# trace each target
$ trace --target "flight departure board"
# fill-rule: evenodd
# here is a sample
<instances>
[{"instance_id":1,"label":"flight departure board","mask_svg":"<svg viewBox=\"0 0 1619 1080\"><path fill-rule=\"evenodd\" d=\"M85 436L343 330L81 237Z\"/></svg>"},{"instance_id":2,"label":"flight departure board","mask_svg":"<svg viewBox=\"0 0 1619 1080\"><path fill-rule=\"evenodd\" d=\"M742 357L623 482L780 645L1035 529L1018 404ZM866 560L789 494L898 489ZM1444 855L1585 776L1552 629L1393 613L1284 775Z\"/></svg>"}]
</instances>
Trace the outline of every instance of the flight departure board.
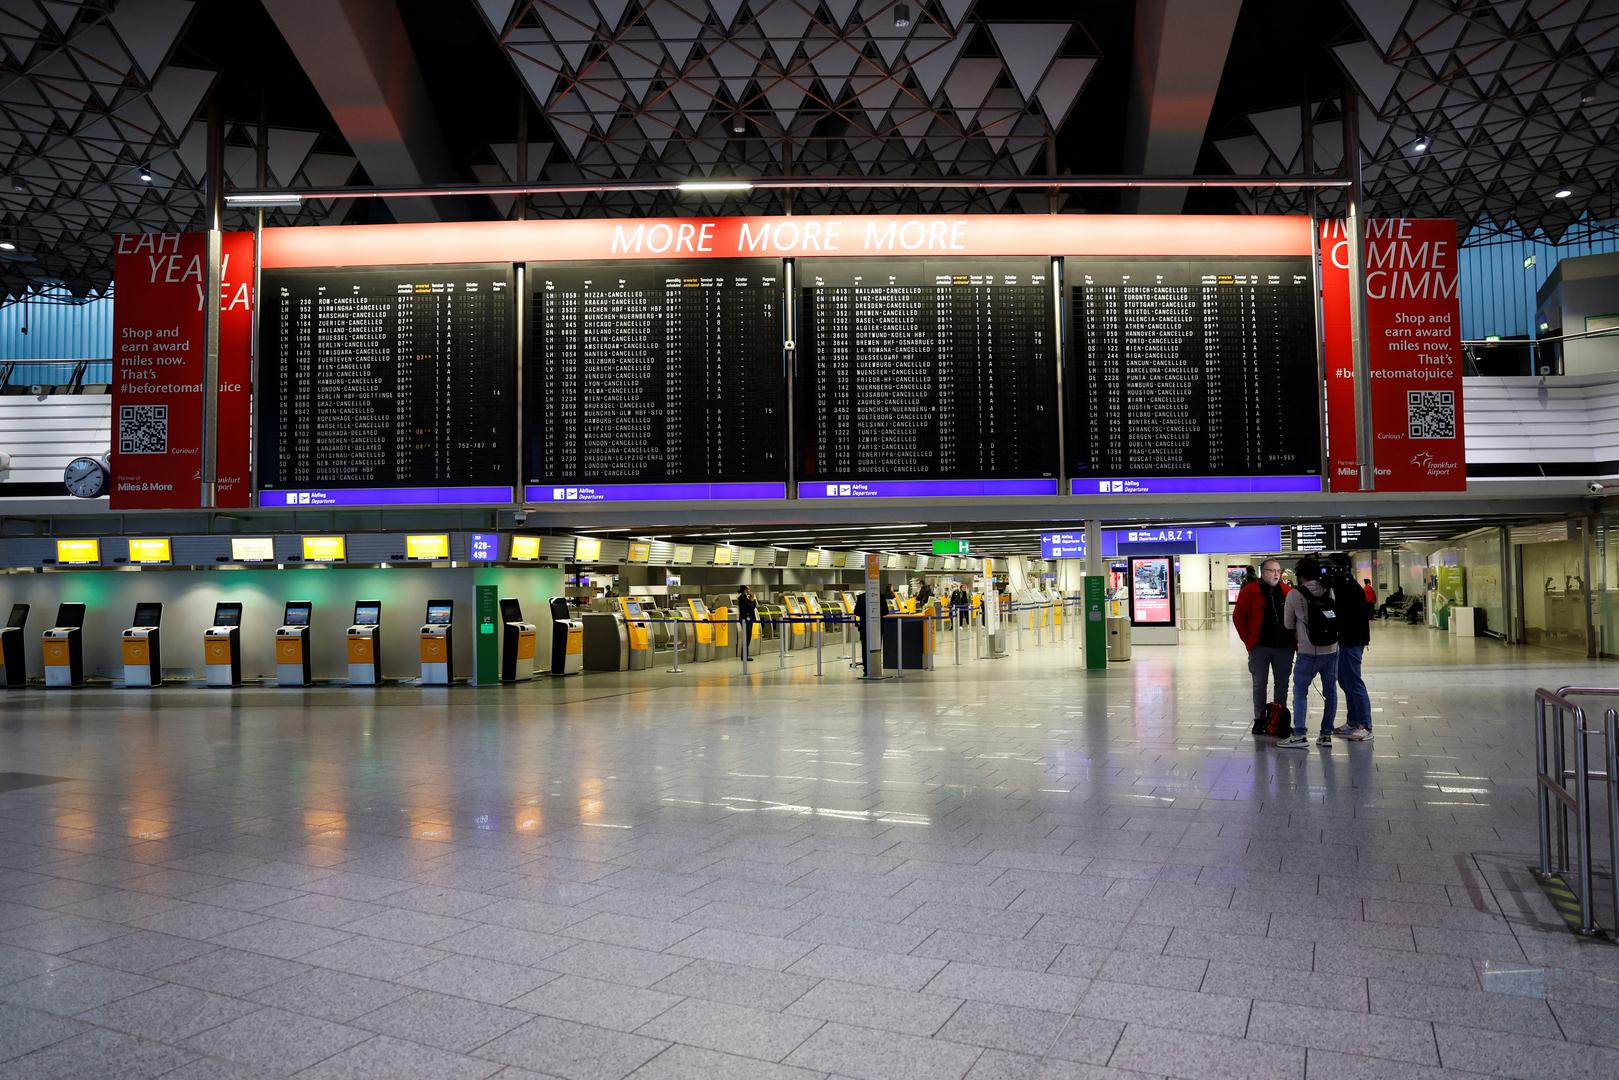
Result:
<instances>
[{"instance_id":1,"label":"flight departure board","mask_svg":"<svg viewBox=\"0 0 1619 1080\"><path fill-rule=\"evenodd\" d=\"M416 489L422 502L510 501L516 473L515 308L509 264L375 268L265 269L261 281L258 486L268 492L299 489L295 504L338 505L366 500L331 494L346 489ZM265 494L260 505L280 505L282 497Z\"/></svg>"},{"instance_id":2,"label":"flight departure board","mask_svg":"<svg viewBox=\"0 0 1619 1080\"><path fill-rule=\"evenodd\" d=\"M746 259L602 264L531 264L532 323L528 338L526 376L528 482L530 498L636 498L785 495L787 463L781 262Z\"/></svg>"},{"instance_id":3,"label":"flight departure board","mask_svg":"<svg viewBox=\"0 0 1619 1080\"><path fill-rule=\"evenodd\" d=\"M1307 258L1069 259L1065 266L1072 322L1069 350L1069 455L1075 477L1319 476L1321 469L1320 411L1321 381L1317 366L1312 275Z\"/></svg>"},{"instance_id":4,"label":"flight departure board","mask_svg":"<svg viewBox=\"0 0 1619 1080\"><path fill-rule=\"evenodd\" d=\"M1056 477L1059 467L1051 263L1045 259L812 259L797 262L801 309L796 386L800 475L804 480L941 480ZM800 496L834 496L834 485L799 485ZM874 493L909 494L907 489L891 487Z\"/></svg>"}]
</instances>

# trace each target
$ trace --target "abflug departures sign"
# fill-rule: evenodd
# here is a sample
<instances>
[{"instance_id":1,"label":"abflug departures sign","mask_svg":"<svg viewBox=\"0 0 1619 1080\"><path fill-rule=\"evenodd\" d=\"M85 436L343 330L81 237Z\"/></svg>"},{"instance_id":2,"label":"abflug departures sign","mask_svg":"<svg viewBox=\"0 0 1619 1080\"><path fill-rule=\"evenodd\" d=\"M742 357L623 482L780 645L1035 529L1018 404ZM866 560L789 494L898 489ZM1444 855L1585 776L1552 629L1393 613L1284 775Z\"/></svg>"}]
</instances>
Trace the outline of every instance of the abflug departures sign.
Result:
<instances>
[{"instance_id":1,"label":"abflug departures sign","mask_svg":"<svg viewBox=\"0 0 1619 1080\"><path fill-rule=\"evenodd\" d=\"M788 497L840 499L900 495L1055 494L1059 474L1056 288L1068 288L1068 468L1076 494L1177 490L1319 490L1321 470L1309 280L1310 221L1300 218L1022 216L870 217L494 222L265 230L259 417L261 506L479 502ZM521 262L529 271L524 423L517 432L514 272ZM1269 424L1246 398L1258 392L1269 405ZM795 410L794 442L788 446L788 408Z\"/></svg>"}]
</instances>

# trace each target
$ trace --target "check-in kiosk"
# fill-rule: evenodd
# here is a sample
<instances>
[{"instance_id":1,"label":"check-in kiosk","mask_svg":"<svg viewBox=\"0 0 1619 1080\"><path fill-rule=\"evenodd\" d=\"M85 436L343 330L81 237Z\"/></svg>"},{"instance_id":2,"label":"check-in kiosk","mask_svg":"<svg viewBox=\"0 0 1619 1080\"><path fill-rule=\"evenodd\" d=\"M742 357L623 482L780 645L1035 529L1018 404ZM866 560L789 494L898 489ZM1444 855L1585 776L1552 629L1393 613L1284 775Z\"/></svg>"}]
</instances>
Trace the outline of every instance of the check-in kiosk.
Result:
<instances>
[{"instance_id":1,"label":"check-in kiosk","mask_svg":"<svg viewBox=\"0 0 1619 1080\"><path fill-rule=\"evenodd\" d=\"M692 633L686 643L689 647L689 658L693 661L712 661L715 655L714 628L708 607L701 599L689 599L687 603L692 621Z\"/></svg>"},{"instance_id":2,"label":"check-in kiosk","mask_svg":"<svg viewBox=\"0 0 1619 1080\"><path fill-rule=\"evenodd\" d=\"M238 687L242 681L240 631L243 607L241 603L217 602L212 625L204 630L205 685L212 687Z\"/></svg>"},{"instance_id":3,"label":"check-in kiosk","mask_svg":"<svg viewBox=\"0 0 1619 1080\"><path fill-rule=\"evenodd\" d=\"M533 623L524 622L519 601L514 598L501 598L499 602L503 627L501 682L526 681L532 679L536 646L536 627Z\"/></svg>"},{"instance_id":4,"label":"check-in kiosk","mask_svg":"<svg viewBox=\"0 0 1619 1080\"><path fill-rule=\"evenodd\" d=\"M420 684L449 686L454 678L452 625L453 621L453 600L429 600L426 608L424 620L419 633Z\"/></svg>"},{"instance_id":5,"label":"check-in kiosk","mask_svg":"<svg viewBox=\"0 0 1619 1080\"><path fill-rule=\"evenodd\" d=\"M122 632L121 643L125 687L155 687L162 683L159 627L163 605L155 603L137 603L132 624Z\"/></svg>"},{"instance_id":6,"label":"check-in kiosk","mask_svg":"<svg viewBox=\"0 0 1619 1080\"><path fill-rule=\"evenodd\" d=\"M805 612L799 599L791 595L783 595L781 599L785 609L785 616L792 620L783 630L789 637L788 648L793 649L803 649L807 644L805 623L798 618Z\"/></svg>"},{"instance_id":7,"label":"check-in kiosk","mask_svg":"<svg viewBox=\"0 0 1619 1080\"><path fill-rule=\"evenodd\" d=\"M348 681L351 686L376 686L381 684L380 615L382 605L380 600L362 600L355 603L352 624L348 627L345 635L348 667Z\"/></svg>"},{"instance_id":8,"label":"check-in kiosk","mask_svg":"<svg viewBox=\"0 0 1619 1080\"><path fill-rule=\"evenodd\" d=\"M26 686L27 676L24 649L24 631L30 608L29 604L13 604L5 626L0 629L0 663L3 667L3 686L10 688Z\"/></svg>"},{"instance_id":9,"label":"check-in kiosk","mask_svg":"<svg viewBox=\"0 0 1619 1080\"><path fill-rule=\"evenodd\" d=\"M275 631L274 640L278 687L308 687L312 681L311 655L309 647L309 637L312 614L312 601L290 601L285 605L283 622Z\"/></svg>"},{"instance_id":10,"label":"check-in kiosk","mask_svg":"<svg viewBox=\"0 0 1619 1080\"><path fill-rule=\"evenodd\" d=\"M42 646L46 686L54 688L81 687L84 681L82 629L86 605L77 603L64 603L59 606L56 625L43 632Z\"/></svg>"},{"instance_id":11,"label":"check-in kiosk","mask_svg":"<svg viewBox=\"0 0 1619 1080\"><path fill-rule=\"evenodd\" d=\"M628 652L627 670L641 670L650 668L653 661L652 640L646 616L639 601L628 597L619 599Z\"/></svg>"},{"instance_id":12,"label":"check-in kiosk","mask_svg":"<svg viewBox=\"0 0 1619 1080\"><path fill-rule=\"evenodd\" d=\"M562 597L552 597L549 602L552 627L548 673L552 675L566 675L582 672L584 655L584 627L582 621L573 617L573 611L567 599Z\"/></svg>"}]
</instances>

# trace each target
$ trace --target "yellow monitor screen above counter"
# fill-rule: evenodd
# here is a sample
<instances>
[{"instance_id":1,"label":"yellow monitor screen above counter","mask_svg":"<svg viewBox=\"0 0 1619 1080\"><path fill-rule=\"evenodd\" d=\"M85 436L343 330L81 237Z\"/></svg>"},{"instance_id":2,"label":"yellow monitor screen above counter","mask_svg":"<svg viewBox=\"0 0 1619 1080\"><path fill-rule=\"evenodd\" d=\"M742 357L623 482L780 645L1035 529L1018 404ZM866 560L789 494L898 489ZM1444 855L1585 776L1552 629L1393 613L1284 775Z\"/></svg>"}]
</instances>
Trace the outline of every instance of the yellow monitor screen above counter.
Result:
<instances>
[{"instance_id":1,"label":"yellow monitor screen above counter","mask_svg":"<svg viewBox=\"0 0 1619 1080\"><path fill-rule=\"evenodd\" d=\"M56 559L59 564L72 565L81 565L96 564L100 562L99 539L61 539L56 542L57 554Z\"/></svg>"},{"instance_id":2,"label":"yellow monitor screen above counter","mask_svg":"<svg viewBox=\"0 0 1619 1080\"><path fill-rule=\"evenodd\" d=\"M231 560L235 562L275 562L274 542L272 537L237 537L231 539Z\"/></svg>"},{"instance_id":3,"label":"yellow monitor screen above counter","mask_svg":"<svg viewBox=\"0 0 1619 1080\"><path fill-rule=\"evenodd\" d=\"M406 534L406 554L408 559L426 561L445 560L449 559L449 534Z\"/></svg>"},{"instance_id":4,"label":"yellow monitor screen above counter","mask_svg":"<svg viewBox=\"0 0 1619 1080\"><path fill-rule=\"evenodd\" d=\"M513 535L510 554L511 561L535 561L539 559L541 542L540 537L532 535Z\"/></svg>"},{"instance_id":5,"label":"yellow monitor screen above counter","mask_svg":"<svg viewBox=\"0 0 1619 1080\"><path fill-rule=\"evenodd\" d=\"M807 567L817 567L820 563L820 552L817 550L810 550L805 553L805 560L804 565Z\"/></svg>"},{"instance_id":6,"label":"yellow monitor screen above counter","mask_svg":"<svg viewBox=\"0 0 1619 1080\"><path fill-rule=\"evenodd\" d=\"M344 536L303 536L302 541L302 554L305 562L343 562L346 557L346 541Z\"/></svg>"},{"instance_id":7,"label":"yellow monitor screen above counter","mask_svg":"<svg viewBox=\"0 0 1619 1080\"><path fill-rule=\"evenodd\" d=\"M755 564L757 553L757 549L751 548L737 548L736 551L736 558L735 560L738 565L751 566Z\"/></svg>"},{"instance_id":8,"label":"yellow monitor screen above counter","mask_svg":"<svg viewBox=\"0 0 1619 1080\"><path fill-rule=\"evenodd\" d=\"M734 549L727 546L717 546L714 551L714 557L713 562L715 566L730 565L733 561Z\"/></svg>"},{"instance_id":9,"label":"yellow monitor screen above counter","mask_svg":"<svg viewBox=\"0 0 1619 1080\"><path fill-rule=\"evenodd\" d=\"M134 564L167 564L171 562L171 540L167 538L129 538L129 563Z\"/></svg>"},{"instance_id":10,"label":"yellow monitor screen above counter","mask_svg":"<svg viewBox=\"0 0 1619 1080\"><path fill-rule=\"evenodd\" d=\"M678 564L689 564L693 561L694 555L694 548L691 546L679 546L674 549L673 563Z\"/></svg>"},{"instance_id":11,"label":"yellow monitor screen above counter","mask_svg":"<svg viewBox=\"0 0 1619 1080\"><path fill-rule=\"evenodd\" d=\"M626 561L632 563L648 563L650 558L651 543L642 541L633 541L629 543Z\"/></svg>"},{"instance_id":12,"label":"yellow monitor screen above counter","mask_svg":"<svg viewBox=\"0 0 1619 1080\"><path fill-rule=\"evenodd\" d=\"M576 544L575 559L579 562L594 562L600 559L601 553L601 540L596 538L582 537L576 537Z\"/></svg>"}]
</instances>

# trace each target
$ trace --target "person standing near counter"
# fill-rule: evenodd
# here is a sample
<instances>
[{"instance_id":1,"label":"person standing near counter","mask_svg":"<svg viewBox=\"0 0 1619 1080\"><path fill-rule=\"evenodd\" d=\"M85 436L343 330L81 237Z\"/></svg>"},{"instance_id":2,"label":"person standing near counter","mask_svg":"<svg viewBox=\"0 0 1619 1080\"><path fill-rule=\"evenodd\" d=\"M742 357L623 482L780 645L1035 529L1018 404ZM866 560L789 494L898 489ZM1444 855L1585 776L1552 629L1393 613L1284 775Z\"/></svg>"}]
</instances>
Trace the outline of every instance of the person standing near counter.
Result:
<instances>
[{"instance_id":1,"label":"person standing near counter","mask_svg":"<svg viewBox=\"0 0 1619 1080\"><path fill-rule=\"evenodd\" d=\"M737 598L737 608L740 626L742 659L744 663L752 660L749 655L753 628L757 618L758 605L750 587L744 583L740 588Z\"/></svg>"}]
</instances>

